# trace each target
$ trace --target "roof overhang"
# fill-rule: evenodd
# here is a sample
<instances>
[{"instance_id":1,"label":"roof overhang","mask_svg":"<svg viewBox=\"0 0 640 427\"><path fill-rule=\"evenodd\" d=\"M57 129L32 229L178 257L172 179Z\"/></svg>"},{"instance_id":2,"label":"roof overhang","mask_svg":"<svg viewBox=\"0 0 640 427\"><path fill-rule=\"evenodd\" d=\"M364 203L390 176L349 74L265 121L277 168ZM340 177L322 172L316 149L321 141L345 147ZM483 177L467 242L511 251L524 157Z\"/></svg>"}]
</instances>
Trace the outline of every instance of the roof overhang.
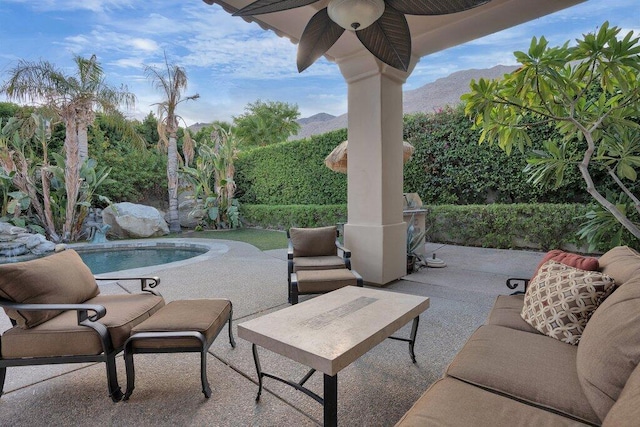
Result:
<instances>
[{"instance_id":1,"label":"roof overhang","mask_svg":"<svg viewBox=\"0 0 640 427\"><path fill-rule=\"evenodd\" d=\"M486 4L460 13L436 16L407 16L412 38L412 55L418 59L422 57L544 16L580 3L586 0L493 0ZM265 29L271 30L280 36L289 38L292 42L297 43L309 19L319 10L327 6L329 0L321 0L310 5L286 11L244 18L247 22L255 22ZM347 31L324 56L330 60L339 62L355 55L360 55L366 50L353 33ZM229 13L233 13L254 0L202 0L208 4L218 4Z\"/></svg>"}]
</instances>

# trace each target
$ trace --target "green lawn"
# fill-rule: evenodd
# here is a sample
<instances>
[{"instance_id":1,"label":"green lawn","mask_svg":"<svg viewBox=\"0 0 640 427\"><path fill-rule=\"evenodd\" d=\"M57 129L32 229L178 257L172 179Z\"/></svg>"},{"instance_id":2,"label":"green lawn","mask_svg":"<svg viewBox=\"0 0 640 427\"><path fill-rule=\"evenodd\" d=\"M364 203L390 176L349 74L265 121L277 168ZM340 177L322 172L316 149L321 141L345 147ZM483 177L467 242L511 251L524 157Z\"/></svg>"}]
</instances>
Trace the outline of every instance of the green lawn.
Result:
<instances>
[{"instance_id":1,"label":"green lawn","mask_svg":"<svg viewBox=\"0 0 640 427\"><path fill-rule=\"evenodd\" d=\"M219 230L189 231L183 232L179 235L171 235L166 237L197 238L220 239L245 242L257 247L261 250L282 249L287 247L287 242L286 233L282 231L248 228L230 230Z\"/></svg>"}]
</instances>

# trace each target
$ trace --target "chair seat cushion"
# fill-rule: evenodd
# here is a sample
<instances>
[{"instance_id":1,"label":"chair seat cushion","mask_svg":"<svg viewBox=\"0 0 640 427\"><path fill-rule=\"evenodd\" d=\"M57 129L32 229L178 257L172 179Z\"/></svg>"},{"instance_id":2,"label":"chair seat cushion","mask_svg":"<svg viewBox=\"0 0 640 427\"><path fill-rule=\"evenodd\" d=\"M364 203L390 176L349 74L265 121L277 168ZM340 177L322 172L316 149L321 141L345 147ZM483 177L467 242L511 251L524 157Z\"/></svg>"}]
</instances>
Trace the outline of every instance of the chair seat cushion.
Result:
<instances>
[{"instance_id":1,"label":"chair seat cushion","mask_svg":"<svg viewBox=\"0 0 640 427\"><path fill-rule=\"evenodd\" d=\"M539 334L540 332L528 323L522 319L521 314L524 303L524 295L501 295L498 296L490 313L487 319L486 324L506 327L527 332Z\"/></svg>"},{"instance_id":2,"label":"chair seat cushion","mask_svg":"<svg viewBox=\"0 0 640 427\"><path fill-rule=\"evenodd\" d=\"M472 426L513 427L517 426L542 427L558 427L587 425L542 409L537 408L463 382L451 377L446 377L439 380L432 385L395 426L400 427L449 426L453 427L464 426Z\"/></svg>"},{"instance_id":3,"label":"chair seat cushion","mask_svg":"<svg viewBox=\"0 0 640 427\"><path fill-rule=\"evenodd\" d=\"M64 251L34 260L0 265L0 296L18 303L37 304L71 304L82 303L98 294L99 290L95 280L90 270L75 251L69 249ZM7 315L23 328L30 328L38 325L60 314L62 310L30 311L5 309Z\"/></svg>"},{"instance_id":4,"label":"chair seat cushion","mask_svg":"<svg viewBox=\"0 0 640 427\"><path fill-rule=\"evenodd\" d=\"M182 300L170 302L149 318L133 328L132 335L142 332L171 332L192 331L201 332L205 337L207 343L211 343L215 338L228 320L231 314L231 302L226 299L199 299L195 300ZM177 348L187 346L193 346L198 347L202 345L200 341L194 338L181 338L177 339L157 338L153 339L136 340L133 344L135 348Z\"/></svg>"},{"instance_id":5,"label":"chair seat cushion","mask_svg":"<svg viewBox=\"0 0 640 427\"><path fill-rule=\"evenodd\" d=\"M15 327L5 332L2 336L2 358L42 357L76 355L95 355L103 352L102 344L96 331L88 327L77 324L77 311L67 311L35 327L28 329ZM107 314L98 321L107 326L114 348L121 348L130 335L133 328L164 306L164 298L147 293L127 295L100 295L87 301L86 304L96 304L104 306Z\"/></svg>"},{"instance_id":6,"label":"chair seat cushion","mask_svg":"<svg viewBox=\"0 0 640 427\"><path fill-rule=\"evenodd\" d=\"M301 271L297 273L297 278L298 292L303 293L318 293L327 292L351 285L356 287L357 283L357 279L351 270L345 269L334 269L332 270L315 270Z\"/></svg>"},{"instance_id":7,"label":"chair seat cushion","mask_svg":"<svg viewBox=\"0 0 640 427\"><path fill-rule=\"evenodd\" d=\"M305 270L317 270L340 269L345 268L345 263L342 257L336 256L315 256L311 257L294 257L293 261L294 265L294 272Z\"/></svg>"},{"instance_id":8,"label":"chair seat cushion","mask_svg":"<svg viewBox=\"0 0 640 427\"><path fill-rule=\"evenodd\" d=\"M533 405L571 416L587 423L600 424L600 420L592 408L583 391L577 374L576 359L578 348L540 334L534 334L494 325L483 325L469 339L447 369L447 374L458 379L514 398Z\"/></svg>"}]
</instances>

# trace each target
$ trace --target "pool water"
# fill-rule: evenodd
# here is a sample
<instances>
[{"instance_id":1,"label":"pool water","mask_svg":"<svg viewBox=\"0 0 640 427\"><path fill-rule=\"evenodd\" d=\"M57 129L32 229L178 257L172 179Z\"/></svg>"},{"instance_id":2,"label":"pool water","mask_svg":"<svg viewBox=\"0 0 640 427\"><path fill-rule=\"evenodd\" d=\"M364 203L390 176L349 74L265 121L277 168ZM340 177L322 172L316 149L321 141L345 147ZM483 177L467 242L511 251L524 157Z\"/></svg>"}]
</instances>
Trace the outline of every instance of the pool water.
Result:
<instances>
[{"instance_id":1,"label":"pool water","mask_svg":"<svg viewBox=\"0 0 640 427\"><path fill-rule=\"evenodd\" d=\"M206 250L198 249L170 248L135 248L131 249L103 249L99 251L78 251L81 258L89 267L93 274L99 274L117 271L144 267L180 261L200 255L206 252Z\"/></svg>"}]
</instances>

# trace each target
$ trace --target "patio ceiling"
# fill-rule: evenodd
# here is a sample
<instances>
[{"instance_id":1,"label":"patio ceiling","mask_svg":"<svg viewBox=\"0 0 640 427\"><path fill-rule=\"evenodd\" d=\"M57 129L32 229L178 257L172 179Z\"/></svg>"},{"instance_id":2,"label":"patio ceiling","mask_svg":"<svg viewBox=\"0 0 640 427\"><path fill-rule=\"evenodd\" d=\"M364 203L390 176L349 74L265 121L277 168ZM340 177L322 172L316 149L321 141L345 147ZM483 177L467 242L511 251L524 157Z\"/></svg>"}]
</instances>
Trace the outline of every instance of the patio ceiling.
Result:
<instances>
[{"instance_id":1,"label":"patio ceiling","mask_svg":"<svg viewBox=\"0 0 640 427\"><path fill-rule=\"evenodd\" d=\"M412 37L412 54L417 59L429 54L494 33L580 3L586 0L493 0L485 5L455 14L432 16L406 16L408 21ZM321 0L310 5L285 11L243 18L250 22L256 22L264 28L272 30L281 36L289 38L292 42L297 43L307 23L317 11L327 6L330 0ZM325 58L340 63L352 57L368 53L353 32L346 31L327 52ZM202 0L209 4L218 4L228 12L232 13L254 1L252 0Z\"/></svg>"}]
</instances>

